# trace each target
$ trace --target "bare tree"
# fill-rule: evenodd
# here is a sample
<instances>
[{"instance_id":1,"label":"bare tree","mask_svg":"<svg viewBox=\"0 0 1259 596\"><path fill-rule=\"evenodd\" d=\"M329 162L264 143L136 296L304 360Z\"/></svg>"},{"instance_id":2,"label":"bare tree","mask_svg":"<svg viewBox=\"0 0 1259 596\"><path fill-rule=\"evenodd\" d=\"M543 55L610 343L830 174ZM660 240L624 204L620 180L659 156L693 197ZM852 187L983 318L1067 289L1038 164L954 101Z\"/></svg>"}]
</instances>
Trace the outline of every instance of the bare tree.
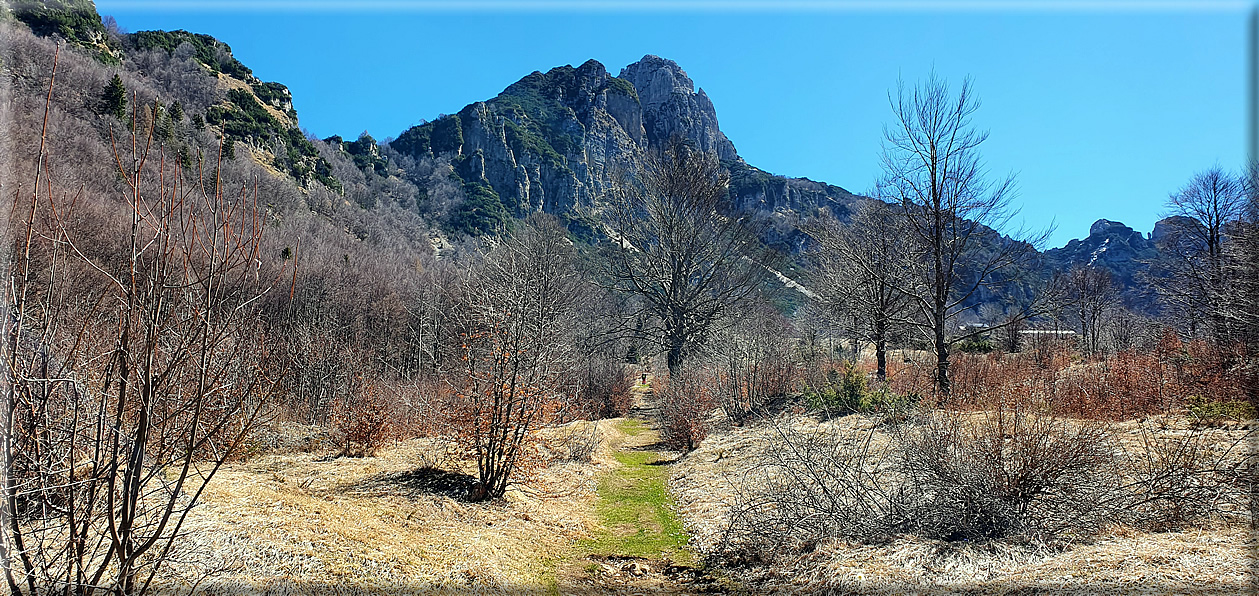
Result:
<instances>
[{"instance_id":1,"label":"bare tree","mask_svg":"<svg viewBox=\"0 0 1259 596\"><path fill-rule=\"evenodd\" d=\"M1163 279L1159 284L1160 294L1176 313L1189 323L1190 334L1196 336L1198 324L1205 315L1211 336L1219 342L1227 337L1225 297L1227 293L1226 250L1239 223L1243 218L1246 202L1245 184L1243 180L1226 172L1217 166L1195 175L1186 185L1170 196L1167 205L1171 233L1164 239L1163 248L1170 253L1170 261L1165 263Z\"/></svg>"},{"instance_id":2,"label":"bare tree","mask_svg":"<svg viewBox=\"0 0 1259 596\"><path fill-rule=\"evenodd\" d=\"M1107 326L1107 317L1120 302L1119 290L1114 283L1110 271L1092 266L1074 268L1068 275L1066 281L1067 296L1070 303L1074 305L1080 331L1080 341L1082 350L1087 354L1097 354L1103 350L1103 333Z\"/></svg>"},{"instance_id":3,"label":"bare tree","mask_svg":"<svg viewBox=\"0 0 1259 596\"><path fill-rule=\"evenodd\" d=\"M662 151L649 155L637 181L622 180L612 189L605 219L616 245L607 265L615 288L639 296L655 321L642 329L645 340L657 342L664 349L671 374L678 375L687 352L701 344L726 311L752 294L764 273L761 266L768 254L749 227L748 217L731 213L726 202L728 178L715 156L701 152L677 138Z\"/></svg>"},{"instance_id":4,"label":"bare tree","mask_svg":"<svg viewBox=\"0 0 1259 596\"><path fill-rule=\"evenodd\" d=\"M1015 213L1010 205L1014 190L1014 177L990 181L977 151L988 135L972 127L970 119L979 106L968 78L954 97L947 84L933 74L909 91L900 83L895 99L889 97L896 120L885 130L882 157L883 175L875 187L878 197L901 205L907 237L911 244L909 283L904 287L918 315L906 321L922 330L930 340L937 359L936 382L941 394L949 391L949 355L950 343L988 330L975 330L957 336L957 316L975 306L974 298L984 289L998 289L1011 280L1021 263L1034 254L1033 244L1044 240L1048 231L1035 238L1021 229L1004 238L997 232L1008 224Z\"/></svg>"},{"instance_id":5,"label":"bare tree","mask_svg":"<svg viewBox=\"0 0 1259 596\"><path fill-rule=\"evenodd\" d=\"M770 305L761 301L752 304L747 310L736 314L737 322L725 328L721 334L714 356L717 372L717 400L729 419L737 425L762 412L772 399L792 391L797 372L793 341L794 332L789 321Z\"/></svg>"},{"instance_id":6,"label":"bare tree","mask_svg":"<svg viewBox=\"0 0 1259 596\"><path fill-rule=\"evenodd\" d=\"M842 319L852 316L857 322L853 331L863 339L875 344L876 374L879 380L886 380L888 339L894 325L901 325L910 312L910 295L903 290L907 285L909 247L904 228L904 219L889 206L880 202L868 201L858 205L849 224L843 224L833 218L817 219L805 229L818 243L813 255L817 264L813 289L823 306L834 317Z\"/></svg>"},{"instance_id":7,"label":"bare tree","mask_svg":"<svg viewBox=\"0 0 1259 596\"><path fill-rule=\"evenodd\" d=\"M1230 266L1227 275L1236 282L1231 285L1231 307L1227 312L1232 321L1240 331L1241 340L1249 346L1252 354L1259 354L1259 161L1251 164L1246 177L1246 202L1244 215L1238 225L1236 240L1230 248Z\"/></svg>"},{"instance_id":8,"label":"bare tree","mask_svg":"<svg viewBox=\"0 0 1259 596\"><path fill-rule=\"evenodd\" d=\"M479 483L472 492L473 501L502 497L511 479L527 455L532 430L557 417L576 389L573 331L574 308L582 281L573 266L573 248L557 221L537 215L520 231L503 239L501 244L486 253L478 268L467 274L457 315L461 330L463 375L457 388L459 398L454 411L454 430L478 460Z\"/></svg>"},{"instance_id":9,"label":"bare tree","mask_svg":"<svg viewBox=\"0 0 1259 596\"><path fill-rule=\"evenodd\" d=\"M1231 338L1245 347L1250 360L1249 371L1259 371L1259 162L1251 162L1243 179L1246 198L1242 215L1234 224L1233 240L1226 248L1226 258L1225 276L1230 282L1224 285L1226 292L1222 314L1223 322L1230 331ZM1259 374L1251 372L1246 383L1247 395L1253 405L1259 405Z\"/></svg>"}]
</instances>

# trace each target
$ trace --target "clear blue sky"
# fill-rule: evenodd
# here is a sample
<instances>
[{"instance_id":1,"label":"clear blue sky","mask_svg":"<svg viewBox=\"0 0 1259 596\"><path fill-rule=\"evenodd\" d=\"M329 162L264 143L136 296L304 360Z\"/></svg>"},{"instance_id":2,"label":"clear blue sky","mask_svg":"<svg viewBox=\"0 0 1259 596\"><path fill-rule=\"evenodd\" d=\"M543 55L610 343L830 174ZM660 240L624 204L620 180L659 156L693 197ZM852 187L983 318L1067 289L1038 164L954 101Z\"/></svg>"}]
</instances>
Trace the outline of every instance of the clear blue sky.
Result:
<instances>
[{"instance_id":1,"label":"clear blue sky","mask_svg":"<svg viewBox=\"0 0 1259 596\"><path fill-rule=\"evenodd\" d=\"M664 3L633 9L559 0L515 6L509 13L490 9L506 4L484 0L468 9L455 2L394 0L357 8L351 3L252 2L179 4L154 1L98 0L99 13L113 15L125 30L181 29L210 34L232 45L235 55L261 78L289 85L303 127L317 135L354 137L366 129L378 139L395 136L411 125L492 96L527 73L595 58L613 72L649 53L676 60L715 103L721 127L747 162L774 173L825 181L862 193L878 175L881 128L891 115L887 95L900 77L911 83L934 69L955 85L969 74L983 103L974 123L992 133L982 150L992 174L1017 173L1022 218L1033 228L1057 221L1051 247L1085 235L1094 220L1107 217L1148 233L1162 212L1165 199L1196 172L1215 165L1239 170L1247 147L1248 3L1077 3L1071 11L971 2L926 10L904 2L894 11L863 2L796 2L793 12L773 12L772 4L693 1L687 10L667 9Z\"/></svg>"}]
</instances>

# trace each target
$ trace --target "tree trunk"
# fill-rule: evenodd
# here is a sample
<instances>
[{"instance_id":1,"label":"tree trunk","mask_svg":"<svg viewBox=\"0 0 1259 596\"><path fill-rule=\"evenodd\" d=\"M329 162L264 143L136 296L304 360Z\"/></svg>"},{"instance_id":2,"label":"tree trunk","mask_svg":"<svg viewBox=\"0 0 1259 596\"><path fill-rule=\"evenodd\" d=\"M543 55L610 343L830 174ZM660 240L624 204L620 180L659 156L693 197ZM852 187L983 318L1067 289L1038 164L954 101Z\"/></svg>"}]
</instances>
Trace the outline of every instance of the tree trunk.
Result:
<instances>
[{"instance_id":1,"label":"tree trunk","mask_svg":"<svg viewBox=\"0 0 1259 596\"><path fill-rule=\"evenodd\" d=\"M950 392L950 381L948 372L949 364L948 344L945 338L945 332L943 320L936 325L935 334L935 350L937 358L937 362L936 381L938 390L942 396L948 396Z\"/></svg>"},{"instance_id":2,"label":"tree trunk","mask_svg":"<svg viewBox=\"0 0 1259 596\"><path fill-rule=\"evenodd\" d=\"M681 372L683 361L682 349L683 345L679 339L675 338L670 340L670 346L667 355L667 362L669 371L670 379L675 379Z\"/></svg>"},{"instance_id":3,"label":"tree trunk","mask_svg":"<svg viewBox=\"0 0 1259 596\"><path fill-rule=\"evenodd\" d=\"M876 378L881 382L886 381L886 344L887 324L886 320L881 317L875 320L875 334L874 341L875 345L876 367Z\"/></svg>"}]
</instances>

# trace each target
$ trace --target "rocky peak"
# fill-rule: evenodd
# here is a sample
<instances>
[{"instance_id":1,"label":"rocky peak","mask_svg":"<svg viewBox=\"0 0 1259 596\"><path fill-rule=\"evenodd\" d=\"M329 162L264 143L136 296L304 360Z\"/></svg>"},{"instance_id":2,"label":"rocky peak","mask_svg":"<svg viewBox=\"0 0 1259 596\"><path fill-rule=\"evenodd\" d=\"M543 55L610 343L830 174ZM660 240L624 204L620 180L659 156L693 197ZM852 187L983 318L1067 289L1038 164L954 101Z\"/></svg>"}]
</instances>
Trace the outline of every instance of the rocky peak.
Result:
<instances>
[{"instance_id":1,"label":"rocky peak","mask_svg":"<svg viewBox=\"0 0 1259 596\"><path fill-rule=\"evenodd\" d=\"M447 156L461 184L477 186L495 195L509 213L520 216L537 210L564 215L578 205L592 204L605 195L617 173L636 171L642 164L645 150L663 145L676 135L692 142L700 150L718 156L731 171L730 199L736 207L779 222L782 232L767 239L788 249L799 246L799 234L788 230L797 217L826 209L842 217L853 197L841 188L805 180L784 178L753 168L739 158L732 143L720 131L713 102L674 61L650 55L626 67L615 78L596 60L531 73L515 82L496 97L407 130L389 144L393 149L420 159Z\"/></svg>"},{"instance_id":2,"label":"rocky peak","mask_svg":"<svg viewBox=\"0 0 1259 596\"><path fill-rule=\"evenodd\" d=\"M659 147L675 135L679 135L695 143L701 150L715 153L723 160L737 160L738 156L733 145L719 129L714 105L701 88L697 93L693 82L676 62L648 54L642 59L623 68L618 77L634 85L642 106L644 127L649 145Z\"/></svg>"},{"instance_id":3,"label":"rocky peak","mask_svg":"<svg viewBox=\"0 0 1259 596\"><path fill-rule=\"evenodd\" d=\"M1132 229L1120 222L1103 219L1099 219L1091 225L1089 232L1090 236L1106 234L1115 231L1127 231L1131 233Z\"/></svg>"},{"instance_id":4,"label":"rocky peak","mask_svg":"<svg viewBox=\"0 0 1259 596\"><path fill-rule=\"evenodd\" d=\"M659 105L671 99L675 94L688 95L695 93L693 82L676 62L653 55L646 55L640 60L623 68L618 76L634 85L644 107Z\"/></svg>"},{"instance_id":5,"label":"rocky peak","mask_svg":"<svg viewBox=\"0 0 1259 596\"><path fill-rule=\"evenodd\" d=\"M1191 218L1182 216L1172 216L1156 222L1153 230L1150 235L1150 241L1157 245L1161 245L1181 234L1186 230L1190 230L1199 225L1197 221Z\"/></svg>"}]
</instances>

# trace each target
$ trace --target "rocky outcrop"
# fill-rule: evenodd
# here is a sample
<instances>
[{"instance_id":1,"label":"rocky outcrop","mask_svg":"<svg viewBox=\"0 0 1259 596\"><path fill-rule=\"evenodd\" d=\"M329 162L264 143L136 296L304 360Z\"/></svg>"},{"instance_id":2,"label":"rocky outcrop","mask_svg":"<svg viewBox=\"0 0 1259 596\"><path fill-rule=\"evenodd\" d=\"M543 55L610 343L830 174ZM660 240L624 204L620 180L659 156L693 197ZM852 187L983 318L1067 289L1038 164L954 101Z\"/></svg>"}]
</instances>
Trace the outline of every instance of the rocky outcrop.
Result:
<instances>
[{"instance_id":1,"label":"rocky outcrop","mask_svg":"<svg viewBox=\"0 0 1259 596\"><path fill-rule=\"evenodd\" d=\"M734 146L719 129L715 109L711 101L702 89L696 91L694 84L676 62L650 55L622 69L618 77L630 82L637 91L642 106L644 127L650 146L660 146L676 135L691 140L703 151L717 154L721 160L734 160L738 158Z\"/></svg>"},{"instance_id":2,"label":"rocky outcrop","mask_svg":"<svg viewBox=\"0 0 1259 596\"><path fill-rule=\"evenodd\" d=\"M633 86L611 76L599 62L591 60L576 68L566 66L530 74L503 91L497 98L469 105L458 113L408 130L390 145L396 149L416 156L450 154L457 164L456 171L470 181L491 186L507 207L518 216L537 211L562 214L603 194L615 170L632 170L646 148L641 107Z\"/></svg>"},{"instance_id":3,"label":"rocky outcrop","mask_svg":"<svg viewBox=\"0 0 1259 596\"><path fill-rule=\"evenodd\" d=\"M1144 276L1149 271L1151 262L1158 258L1160 253L1156 242L1152 239L1165 223L1156 224L1156 233L1149 237L1119 222L1102 219L1092 224L1088 238L1071 240L1065 246L1045 251L1044 259L1050 271L1065 273L1076 267L1091 266L1108 271L1121 289L1121 294L1129 306L1147 311L1154 308L1154 297L1150 295Z\"/></svg>"}]
</instances>

